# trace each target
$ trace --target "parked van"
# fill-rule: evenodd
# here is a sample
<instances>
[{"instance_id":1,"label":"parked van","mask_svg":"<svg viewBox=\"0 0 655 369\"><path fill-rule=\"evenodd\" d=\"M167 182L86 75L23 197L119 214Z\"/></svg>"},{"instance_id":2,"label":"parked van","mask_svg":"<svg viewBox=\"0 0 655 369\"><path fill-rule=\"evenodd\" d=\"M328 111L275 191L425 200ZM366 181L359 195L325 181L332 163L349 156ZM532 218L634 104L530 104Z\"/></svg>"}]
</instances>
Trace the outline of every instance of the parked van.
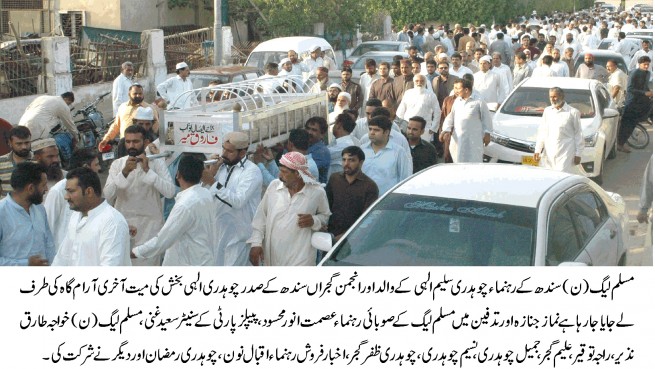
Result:
<instances>
[{"instance_id":1,"label":"parked van","mask_svg":"<svg viewBox=\"0 0 655 369\"><path fill-rule=\"evenodd\" d=\"M296 37L287 37L277 38L260 43L251 53L246 61L245 66L252 67L262 70L267 63L272 62L279 63L281 59L286 58L289 50L294 50L298 53L299 59L303 59L310 58L309 50L314 46L319 46L324 53L339 65L334 52L331 46L325 39L317 37L307 37L300 36Z\"/></svg>"}]
</instances>

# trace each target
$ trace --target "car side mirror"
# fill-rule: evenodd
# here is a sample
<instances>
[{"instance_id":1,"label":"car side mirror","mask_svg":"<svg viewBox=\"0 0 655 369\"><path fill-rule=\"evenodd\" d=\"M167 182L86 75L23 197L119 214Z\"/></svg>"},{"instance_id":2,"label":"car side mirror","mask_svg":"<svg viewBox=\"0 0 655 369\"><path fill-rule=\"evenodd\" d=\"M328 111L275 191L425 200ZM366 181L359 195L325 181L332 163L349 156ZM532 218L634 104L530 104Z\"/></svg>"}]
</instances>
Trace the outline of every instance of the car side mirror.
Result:
<instances>
[{"instance_id":1,"label":"car side mirror","mask_svg":"<svg viewBox=\"0 0 655 369\"><path fill-rule=\"evenodd\" d=\"M499 105L500 104L494 103L487 103L487 106L490 112L496 112Z\"/></svg>"},{"instance_id":2,"label":"car side mirror","mask_svg":"<svg viewBox=\"0 0 655 369\"><path fill-rule=\"evenodd\" d=\"M332 236L330 233L322 232L313 232L311 239L311 246L321 251L327 252L331 249L333 244L332 241Z\"/></svg>"},{"instance_id":3,"label":"car side mirror","mask_svg":"<svg viewBox=\"0 0 655 369\"><path fill-rule=\"evenodd\" d=\"M619 116L619 112L615 109L608 108L604 109L603 116L605 118L613 118Z\"/></svg>"}]
</instances>

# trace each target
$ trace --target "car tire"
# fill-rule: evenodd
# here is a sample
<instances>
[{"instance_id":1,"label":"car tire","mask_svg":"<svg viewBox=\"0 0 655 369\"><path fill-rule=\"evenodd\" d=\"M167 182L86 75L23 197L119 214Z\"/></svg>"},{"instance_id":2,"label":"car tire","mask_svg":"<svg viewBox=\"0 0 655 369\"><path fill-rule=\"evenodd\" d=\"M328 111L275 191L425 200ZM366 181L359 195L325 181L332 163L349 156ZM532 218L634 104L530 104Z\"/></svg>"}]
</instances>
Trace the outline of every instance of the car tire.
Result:
<instances>
[{"instance_id":1,"label":"car tire","mask_svg":"<svg viewBox=\"0 0 655 369\"><path fill-rule=\"evenodd\" d=\"M616 137L612 146L612 148L608 155L607 159L612 160L610 159L615 159L617 155L617 151L618 143Z\"/></svg>"}]
</instances>

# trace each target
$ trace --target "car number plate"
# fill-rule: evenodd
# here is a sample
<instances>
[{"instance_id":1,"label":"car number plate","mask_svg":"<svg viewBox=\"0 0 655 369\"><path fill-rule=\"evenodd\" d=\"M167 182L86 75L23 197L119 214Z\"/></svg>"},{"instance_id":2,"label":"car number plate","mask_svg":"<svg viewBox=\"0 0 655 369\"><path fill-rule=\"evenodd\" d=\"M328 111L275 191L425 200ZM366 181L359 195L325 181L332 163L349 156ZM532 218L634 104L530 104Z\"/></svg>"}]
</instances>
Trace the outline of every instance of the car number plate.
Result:
<instances>
[{"instance_id":1,"label":"car number plate","mask_svg":"<svg viewBox=\"0 0 655 369\"><path fill-rule=\"evenodd\" d=\"M114 159L114 154L113 152L109 152L107 153L103 153L102 156L103 161L112 160Z\"/></svg>"},{"instance_id":2,"label":"car number plate","mask_svg":"<svg viewBox=\"0 0 655 369\"><path fill-rule=\"evenodd\" d=\"M534 159L533 155L523 155L522 158L522 165L525 165L538 166L539 162L539 161L534 160Z\"/></svg>"}]
</instances>

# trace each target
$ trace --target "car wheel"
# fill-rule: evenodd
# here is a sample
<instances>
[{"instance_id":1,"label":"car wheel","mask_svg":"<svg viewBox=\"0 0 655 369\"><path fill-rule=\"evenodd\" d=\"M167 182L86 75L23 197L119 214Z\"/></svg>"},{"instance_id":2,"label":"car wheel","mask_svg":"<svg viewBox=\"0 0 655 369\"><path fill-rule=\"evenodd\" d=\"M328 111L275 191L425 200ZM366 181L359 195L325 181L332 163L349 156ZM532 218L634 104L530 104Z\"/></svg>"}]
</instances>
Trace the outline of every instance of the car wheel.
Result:
<instances>
[{"instance_id":1,"label":"car wheel","mask_svg":"<svg viewBox=\"0 0 655 369\"><path fill-rule=\"evenodd\" d=\"M618 145L616 137L612 146L612 148L608 155L607 159L615 159L617 155L617 147Z\"/></svg>"}]
</instances>

